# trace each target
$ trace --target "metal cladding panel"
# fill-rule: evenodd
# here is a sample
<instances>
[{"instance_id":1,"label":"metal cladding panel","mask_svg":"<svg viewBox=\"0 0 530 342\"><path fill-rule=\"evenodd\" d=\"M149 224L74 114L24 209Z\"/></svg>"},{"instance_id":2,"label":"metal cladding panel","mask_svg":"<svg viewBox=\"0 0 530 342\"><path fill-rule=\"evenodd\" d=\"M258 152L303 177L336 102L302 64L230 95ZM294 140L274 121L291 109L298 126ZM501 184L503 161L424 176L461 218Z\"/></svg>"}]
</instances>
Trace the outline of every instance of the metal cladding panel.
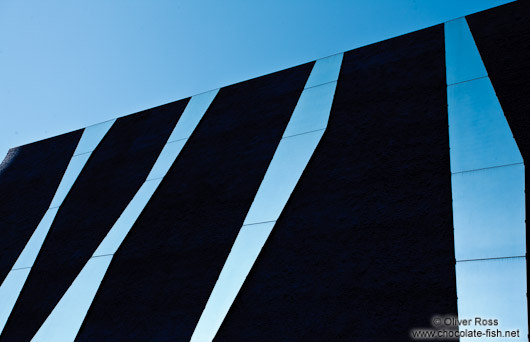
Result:
<instances>
[{"instance_id":1,"label":"metal cladding panel","mask_svg":"<svg viewBox=\"0 0 530 342\"><path fill-rule=\"evenodd\" d=\"M214 341L343 341L347 340L378 341L408 341L410 328L429 327L433 314L456 314L457 309L445 76L443 26L437 26L345 53L328 127L319 145L219 331Z\"/></svg>"},{"instance_id":2,"label":"metal cladding panel","mask_svg":"<svg viewBox=\"0 0 530 342\"><path fill-rule=\"evenodd\" d=\"M5 278L17 259L32 234L47 210L83 131L79 130L41 141L11 149L5 159L0 165L0 285Z\"/></svg>"},{"instance_id":3,"label":"metal cladding panel","mask_svg":"<svg viewBox=\"0 0 530 342\"><path fill-rule=\"evenodd\" d=\"M483 61L513 135L526 165L525 170L525 180L530 179L530 169L527 164L530 159L530 81L530 22L528 18L530 11L530 1L518 1L509 4L471 15L466 18ZM530 200L527 189L526 194L526 217L530 212ZM527 224L526 233L526 249L530 244L530 237ZM529 273L527 268L527 278Z\"/></svg>"},{"instance_id":4,"label":"metal cladding panel","mask_svg":"<svg viewBox=\"0 0 530 342\"><path fill-rule=\"evenodd\" d=\"M98 147L93 153L61 206L34 266L2 335L1 341L30 341L75 278L146 178L188 101L186 99L118 119Z\"/></svg>"},{"instance_id":5,"label":"metal cladding panel","mask_svg":"<svg viewBox=\"0 0 530 342\"><path fill-rule=\"evenodd\" d=\"M313 62L304 65L250 80L221 89L203 118L118 251L113 261L82 327L75 341L184 341L189 340L265 173L309 75Z\"/></svg>"}]
</instances>

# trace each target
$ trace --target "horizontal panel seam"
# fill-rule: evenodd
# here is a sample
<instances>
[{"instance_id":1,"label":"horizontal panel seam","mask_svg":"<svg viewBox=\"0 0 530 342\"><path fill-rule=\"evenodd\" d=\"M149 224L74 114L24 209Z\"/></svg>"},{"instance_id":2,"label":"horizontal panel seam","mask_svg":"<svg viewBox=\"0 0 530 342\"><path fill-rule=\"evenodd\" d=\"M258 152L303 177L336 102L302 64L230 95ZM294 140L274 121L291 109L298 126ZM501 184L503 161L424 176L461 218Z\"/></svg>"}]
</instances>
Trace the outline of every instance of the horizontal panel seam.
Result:
<instances>
[{"instance_id":1,"label":"horizontal panel seam","mask_svg":"<svg viewBox=\"0 0 530 342\"><path fill-rule=\"evenodd\" d=\"M513 166L520 165L524 165L524 162L518 162L520 163L516 163L501 165L488 167L476 169L462 171L456 172L451 172L451 174L458 174L470 172L484 170L496 168L508 167Z\"/></svg>"},{"instance_id":2,"label":"horizontal panel seam","mask_svg":"<svg viewBox=\"0 0 530 342\"><path fill-rule=\"evenodd\" d=\"M338 77L337 79L330 81L319 84L309 87L302 88L305 90L317 87L328 84L333 83L338 81Z\"/></svg>"},{"instance_id":3,"label":"horizontal panel seam","mask_svg":"<svg viewBox=\"0 0 530 342\"><path fill-rule=\"evenodd\" d=\"M473 81L485 78L489 78L489 75L484 75L486 76L483 76L467 80L453 83L449 84L447 84L447 87L452 87L450 86L458 85L464 83Z\"/></svg>"},{"instance_id":4,"label":"horizontal panel seam","mask_svg":"<svg viewBox=\"0 0 530 342\"><path fill-rule=\"evenodd\" d=\"M267 223L272 223L277 221L275 220L271 220L269 221L264 221L252 223L244 224L242 227L253 225L255 225Z\"/></svg>"},{"instance_id":5,"label":"horizontal panel seam","mask_svg":"<svg viewBox=\"0 0 530 342\"><path fill-rule=\"evenodd\" d=\"M325 130L327 128L320 128L322 129L318 129L305 132L282 137L282 139L289 138L302 135L316 132Z\"/></svg>"},{"instance_id":6,"label":"horizontal panel seam","mask_svg":"<svg viewBox=\"0 0 530 342\"><path fill-rule=\"evenodd\" d=\"M456 260L457 263L462 262L468 262L479 261L496 260L507 259L526 258L525 256L507 256L503 257L499 257L487 258L469 259L461 260Z\"/></svg>"}]
</instances>

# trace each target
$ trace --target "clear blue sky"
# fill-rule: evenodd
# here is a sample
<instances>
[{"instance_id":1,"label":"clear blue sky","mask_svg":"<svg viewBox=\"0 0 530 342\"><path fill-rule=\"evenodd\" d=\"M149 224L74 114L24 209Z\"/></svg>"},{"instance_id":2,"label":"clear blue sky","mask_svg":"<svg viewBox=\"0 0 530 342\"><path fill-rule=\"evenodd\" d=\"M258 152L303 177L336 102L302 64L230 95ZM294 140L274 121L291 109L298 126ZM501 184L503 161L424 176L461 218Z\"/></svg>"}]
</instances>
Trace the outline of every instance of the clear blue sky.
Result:
<instances>
[{"instance_id":1,"label":"clear blue sky","mask_svg":"<svg viewBox=\"0 0 530 342\"><path fill-rule=\"evenodd\" d=\"M104 0L77 1L39 0L2 0L0 4L0 161L5 155L8 148L35 141L213 89L416 30L511 1L507 0L346 0L274 0L262 1L236 0Z\"/></svg>"}]
</instances>

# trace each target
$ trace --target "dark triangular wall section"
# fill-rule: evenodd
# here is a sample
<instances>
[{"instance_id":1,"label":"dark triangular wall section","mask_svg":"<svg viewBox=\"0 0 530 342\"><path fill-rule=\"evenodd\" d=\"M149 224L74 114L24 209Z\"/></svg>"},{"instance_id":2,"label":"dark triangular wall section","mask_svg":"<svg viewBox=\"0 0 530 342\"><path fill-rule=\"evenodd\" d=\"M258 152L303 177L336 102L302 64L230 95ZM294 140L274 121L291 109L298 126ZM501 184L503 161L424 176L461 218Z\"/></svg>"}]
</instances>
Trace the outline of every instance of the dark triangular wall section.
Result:
<instances>
[{"instance_id":1,"label":"dark triangular wall section","mask_svg":"<svg viewBox=\"0 0 530 342\"><path fill-rule=\"evenodd\" d=\"M185 99L136 114L123 117L117 120L91 156L59 210L41 251L2 334L0 341L29 341L34 335L78 274L146 178L187 103L189 99Z\"/></svg>"},{"instance_id":2,"label":"dark triangular wall section","mask_svg":"<svg viewBox=\"0 0 530 342\"><path fill-rule=\"evenodd\" d=\"M261 182L308 77L314 63L310 63L221 89L193 134L115 256L76 341L189 341L190 337Z\"/></svg>"},{"instance_id":3,"label":"dark triangular wall section","mask_svg":"<svg viewBox=\"0 0 530 342\"><path fill-rule=\"evenodd\" d=\"M457 308L450 171L443 26L431 28L345 53L328 127L322 140L214 341L410 341L409 330L415 327L428 327L434 314L456 314Z\"/></svg>"},{"instance_id":4,"label":"dark triangular wall section","mask_svg":"<svg viewBox=\"0 0 530 342\"><path fill-rule=\"evenodd\" d=\"M4 280L47 210L80 138L82 131L78 130L73 132L30 144L10 149L7 156L0 166L0 285Z\"/></svg>"},{"instance_id":5,"label":"dark triangular wall section","mask_svg":"<svg viewBox=\"0 0 530 342\"><path fill-rule=\"evenodd\" d=\"M467 20L479 51L499 100L525 163L525 174L526 184L530 183L530 169L529 165L530 157L530 1L519 1L468 16ZM527 185L526 196L526 215L527 219L526 246L530 246L530 232L528 228L528 215L530 215L530 197ZM530 273L529 265L527 261L527 277ZM530 283L530 278L527 278L527 286Z\"/></svg>"}]
</instances>

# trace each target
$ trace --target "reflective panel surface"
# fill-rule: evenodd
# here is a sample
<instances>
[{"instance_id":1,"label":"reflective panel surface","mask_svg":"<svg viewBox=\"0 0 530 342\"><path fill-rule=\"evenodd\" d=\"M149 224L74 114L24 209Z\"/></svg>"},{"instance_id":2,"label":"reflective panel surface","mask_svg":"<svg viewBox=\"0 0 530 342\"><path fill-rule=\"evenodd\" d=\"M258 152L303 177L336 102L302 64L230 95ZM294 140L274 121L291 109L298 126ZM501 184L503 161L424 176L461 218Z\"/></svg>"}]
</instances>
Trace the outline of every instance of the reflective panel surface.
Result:
<instances>
[{"instance_id":1,"label":"reflective panel surface","mask_svg":"<svg viewBox=\"0 0 530 342\"><path fill-rule=\"evenodd\" d=\"M73 342L77 334L108 267L112 259L112 256L104 256L100 257L94 257L90 259L51 313L32 340L35 342L47 342L51 341L60 342Z\"/></svg>"},{"instance_id":2,"label":"reflective panel surface","mask_svg":"<svg viewBox=\"0 0 530 342\"><path fill-rule=\"evenodd\" d=\"M41 220L27 243L8 276L0 288L0 332L2 331L7 320L17 300L21 290L38 255L54 220L58 210L89 158L92 152L111 127L116 120L111 120L106 122L88 127L84 131L64 174L52 200L49 208Z\"/></svg>"},{"instance_id":3,"label":"reflective panel surface","mask_svg":"<svg viewBox=\"0 0 530 342\"><path fill-rule=\"evenodd\" d=\"M481 330L485 332L488 328L494 331L498 329L503 332L507 330L519 331L519 337L501 338L461 338L461 341L527 341L528 326L527 313L526 282L526 263L524 258L512 258L510 259L503 259L463 262L457 262L456 266L458 305L458 313L459 319L472 319L473 325L466 328ZM487 326L474 324L477 317L484 319L498 319L498 325ZM466 329L462 325L459 330Z\"/></svg>"},{"instance_id":4,"label":"reflective panel surface","mask_svg":"<svg viewBox=\"0 0 530 342\"><path fill-rule=\"evenodd\" d=\"M84 166L88 160L91 154L89 153L85 153L77 156L73 156L69 163L52 201L49 208L59 207L62 203L81 172Z\"/></svg>"},{"instance_id":5,"label":"reflective panel surface","mask_svg":"<svg viewBox=\"0 0 530 342\"><path fill-rule=\"evenodd\" d=\"M0 333L2 332L14 306L18 297L29 274L31 268L23 268L25 269L12 270L10 271L0 287Z\"/></svg>"},{"instance_id":6,"label":"reflective panel surface","mask_svg":"<svg viewBox=\"0 0 530 342\"><path fill-rule=\"evenodd\" d=\"M158 178L153 180L147 181L142 185L131 201L96 250L93 255L96 256L114 254L117 250L134 224L160 183L162 179Z\"/></svg>"},{"instance_id":7,"label":"reflective panel surface","mask_svg":"<svg viewBox=\"0 0 530 342\"><path fill-rule=\"evenodd\" d=\"M248 212L243 225L221 272L192 336L191 341L212 341L223 321L275 224L319 142L327 126L342 59L342 54L317 61L299 99L284 133Z\"/></svg>"},{"instance_id":8,"label":"reflective panel surface","mask_svg":"<svg viewBox=\"0 0 530 342\"><path fill-rule=\"evenodd\" d=\"M445 35L446 59L447 85L449 85L482 77L487 76L487 72L485 68L465 18L463 17L444 23Z\"/></svg>"},{"instance_id":9,"label":"reflective panel surface","mask_svg":"<svg viewBox=\"0 0 530 342\"><path fill-rule=\"evenodd\" d=\"M86 127L84 130L81 138L74 153L74 156L80 154L91 152L96 148L99 143L114 123L116 119L111 120L94 125Z\"/></svg>"},{"instance_id":10,"label":"reflective panel surface","mask_svg":"<svg viewBox=\"0 0 530 342\"><path fill-rule=\"evenodd\" d=\"M75 280L31 341L73 341L78 332L111 261L113 255L119 247L142 212L165 175L171 166L213 99L217 93L217 90L195 96L191 99L173 132L172 137L186 136L185 138L166 143L146 180L135 195L98 247L91 258L84 267Z\"/></svg>"},{"instance_id":11,"label":"reflective panel surface","mask_svg":"<svg viewBox=\"0 0 530 342\"><path fill-rule=\"evenodd\" d=\"M216 334L238 293L260 252L274 226L274 222L255 224L256 225L243 226L236 239L219 277L211 294L192 336L191 341L200 342L213 340Z\"/></svg>"},{"instance_id":12,"label":"reflective panel surface","mask_svg":"<svg viewBox=\"0 0 530 342\"><path fill-rule=\"evenodd\" d=\"M517 163L521 163L523 160L504 115L489 78L483 78L476 80L454 85L448 87L448 100L451 171L458 172Z\"/></svg>"},{"instance_id":13,"label":"reflective panel surface","mask_svg":"<svg viewBox=\"0 0 530 342\"><path fill-rule=\"evenodd\" d=\"M333 82L306 89L304 89L297 104L283 136L285 137L316 130L326 128L328 121L337 82Z\"/></svg>"},{"instance_id":14,"label":"reflective panel surface","mask_svg":"<svg viewBox=\"0 0 530 342\"><path fill-rule=\"evenodd\" d=\"M338 80L340 70L343 57L343 52L335 55L320 59L316 61L312 71L306 83L305 88L309 88L326 83Z\"/></svg>"},{"instance_id":15,"label":"reflective panel surface","mask_svg":"<svg viewBox=\"0 0 530 342\"><path fill-rule=\"evenodd\" d=\"M160 178L165 176L167 172L170 168L185 144L188 139L179 140L167 143L164 147L157 159L147 178L149 180Z\"/></svg>"},{"instance_id":16,"label":"reflective panel surface","mask_svg":"<svg viewBox=\"0 0 530 342\"><path fill-rule=\"evenodd\" d=\"M445 23L446 67L447 73L450 148L454 224L458 306L458 319L471 321L471 326L459 326L460 330L478 330L484 335L460 337L460 341L528 341L527 333L528 329L526 287L525 186L523 161L472 36L464 17ZM496 320L495 324L488 326L476 323L485 319ZM470 261L457 260L486 259Z\"/></svg>"},{"instance_id":17,"label":"reflective panel surface","mask_svg":"<svg viewBox=\"0 0 530 342\"><path fill-rule=\"evenodd\" d=\"M54 220L58 210L58 208L50 208L45 214L29 240L15 263L12 269L16 269L32 267L47 235Z\"/></svg>"},{"instance_id":18,"label":"reflective panel surface","mask_svg":"<svg viewBox=\"0 0 530 342\"><path fill-rule=\"evenodd\" d=\"M517 165L453 174L452 177L453 209L454 220L455 250L456 260L462 260L511 256L524 256L526 252L525 239L525 194L524 167L521 163Z\"/></svg>"},{"instance_id":19,"label":"reflective panel surface","mask_svg":"<svg viewBox=\"0 0 530 342\"><path fill-rule=\"evenodd\" d=\"M245 219L244 224L258 223L277 220L291 194L322 136L324 131L318 131L281 139L277 149Z\"/></svg>"},{"instance_id":20,"label":"reflective panel surface","mask_svg":"<svg viewBox=\"0 0 530 342\"><path fill-rule=\"evenodd\" d=\"M214 90L193 96L188 103L178 122L168 140L170 142L182 139L189 138L215 97L219 91L219 89Z\"/></svg>"}]
</instances>

